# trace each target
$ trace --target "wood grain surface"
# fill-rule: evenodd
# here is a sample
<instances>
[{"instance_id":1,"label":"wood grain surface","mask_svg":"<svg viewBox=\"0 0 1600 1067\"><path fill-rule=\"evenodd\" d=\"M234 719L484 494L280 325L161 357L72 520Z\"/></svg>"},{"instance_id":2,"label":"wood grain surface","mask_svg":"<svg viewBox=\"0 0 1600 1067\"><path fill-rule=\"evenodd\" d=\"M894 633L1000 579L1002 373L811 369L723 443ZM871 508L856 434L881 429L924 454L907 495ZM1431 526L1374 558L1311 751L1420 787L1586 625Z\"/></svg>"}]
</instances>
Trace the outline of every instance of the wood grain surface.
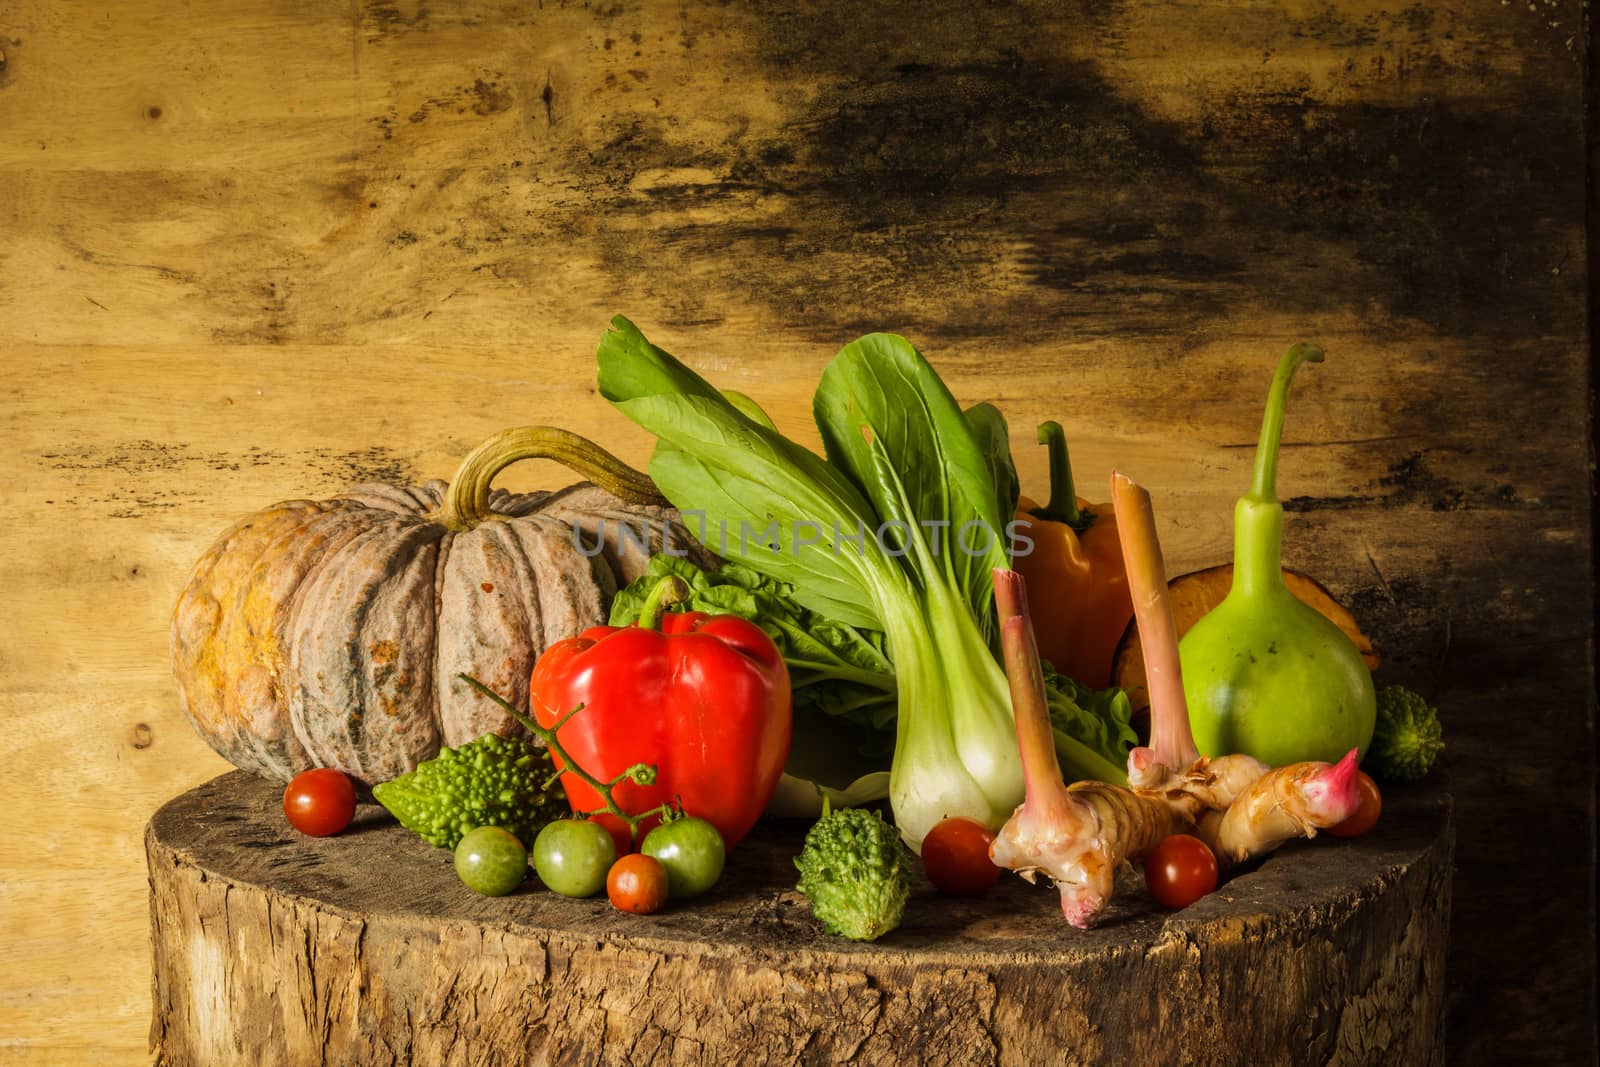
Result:
<instances>
[{"instance_id":1,"label":"wood grain surface","mask_svg":"<svg viewBox=\"0 0 1600 1067\"><path fill-rule=\"evenodd\" d=\"M1133 881L1088 932L1062 923L1055 891L1009 877L981 900L942 896L917 872L900 926L871 944L825 935L793 883L807 822L784 819L759 826L709 893L647 917L623 914L605 900L560 898L531 878L505 898L482 898L458 883L449 851L431 847L370 805L339 838L309 839L285 825L274 785L236 771L182 795L157 811L146 834L156 935L154 1040L164 1067L292 1067L315 1062L383 1065L573 1063L1030 1065L1304 1063L1441 1065L1451 841L1448 800L1432 785L1392 790L1382 827L1359 839L1292 842L1181 913L1165 912Z\"/></svg>"},{"instance_id":2,"label":"wood grain surface","mask_svg":"<svg viewBox=\"0 0 1600 1067\"><path fill-rule=\"evenodd\" d=\"M809 441L809 391L833 351L866 329L894 329L918 342L964 402L995 401L1022 433L1047 416L1064 422L1089 495L1114 463L1151 488L1174 572L1225 561L1272 363L1292 340L1319 340L1330 355L1296 383L1279 483L1290 505L1286 558L1345 600L1383 651L1381 681L1411 684L1444 708L1460 838L1449 976L1450 1062L1583 1061L1594 1057L1594 705L1583 75L1590 46L1580 0L1214 4L1162 0L1044 3L494 2L490 0L222 0L209 4L16 0L0 8L0 441L15 470L0 488L0 700L19 815L0 843L0 1061L137 1063L144 1055L151 994L142 826L159 804L226 768L187 726L167 666L167 620L190 565L228 523L274 499L331 495L357 481L446 477L469 447L504 426L556 421L642 464L649 443L594 392L593 351L610 314L628 313L660 344L767 405L785 430ZM507 473L511 489L560 485L562 472L541 466ZM1044 455L1018 447L1024 487L1042 487Z\"/></svg>"}]
</instances>

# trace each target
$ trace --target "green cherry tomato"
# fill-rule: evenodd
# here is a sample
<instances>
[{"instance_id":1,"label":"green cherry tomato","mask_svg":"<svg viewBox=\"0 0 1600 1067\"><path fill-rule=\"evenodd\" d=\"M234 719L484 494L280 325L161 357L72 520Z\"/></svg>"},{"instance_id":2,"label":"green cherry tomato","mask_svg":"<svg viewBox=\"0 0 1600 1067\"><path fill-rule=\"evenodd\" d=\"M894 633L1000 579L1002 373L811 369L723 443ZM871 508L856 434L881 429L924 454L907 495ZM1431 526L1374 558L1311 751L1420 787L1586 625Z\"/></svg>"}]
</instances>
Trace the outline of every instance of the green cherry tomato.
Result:
<instances>
[{"instance_id":1,"label":"green cherry tomato","mask_svg":"<svg viewBox=\"0 0 1600 1067\"><path fill-rule=\"evenodd\" d=\"M527 851L518 838L508 830L494 826L483 826L470 831L462 837L454 852L455 868L459 878L470 889L485 896L503 896L513 891L524 880L528 865Z\"/></svg>"},{"instance_id":2,"label":"green cherry tomato","mask_svg":"<svg viewBox=\"0 0 1600 1067\"><path fill-rule=\"evenodd\" d=\"M616 859L616 847L610 833L600 823L579 819L561 819L547 825L534 840L533 865L538 878L551 890L564 896L579 898L594 896L604 888L608 871Z\"/></svg>"},{"instance_id":3,"label":"green cherry tomato","mask_svg":"<svg viewBox=\"0 0 1600 1067\"><path fill-rule=\"evenodd\" d=\"M639 851L658 860L667 871L670 898L676 900L695 896L708 890L719 878L724 866L726 851L724 842L718 830L708 821L694 817L680 817L660 824L646 835Z\"/></svg>"}]
</instances>

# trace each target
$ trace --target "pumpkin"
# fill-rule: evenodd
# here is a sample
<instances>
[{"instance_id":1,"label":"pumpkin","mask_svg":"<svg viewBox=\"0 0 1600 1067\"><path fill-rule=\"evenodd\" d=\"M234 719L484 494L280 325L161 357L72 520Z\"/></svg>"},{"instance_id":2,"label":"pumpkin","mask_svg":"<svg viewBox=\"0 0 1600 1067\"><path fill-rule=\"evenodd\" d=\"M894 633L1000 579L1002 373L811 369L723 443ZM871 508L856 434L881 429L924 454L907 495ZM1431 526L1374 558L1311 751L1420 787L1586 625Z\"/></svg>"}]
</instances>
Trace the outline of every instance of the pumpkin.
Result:
<instances>
[{"instance_id":1,"label":"pumpkin","mask_svg":"<svg viewBox=\"0 0 1600 1067\"><path fill-rule=\"evenodd\" d=\"M440 751L490 733L520 734L522 726L458 678L467 673L525 710L532 666L544 647L605 621L613 594L644 571L650 554L663 546L713 565L646 477L579 436L546 426L507 430L472 451L449 484L436 480L418 486L362 485L333 500L289 500L254 513L227 530L198 562L177 604L172 625L172 661L187 714L203 739L238 768L285 781L307 767L334 767L367 784L390 780ZM593 480L557 491L516 494L490 488L493 477L512 461L554 458Z\"/></svg>"}]
</instances>

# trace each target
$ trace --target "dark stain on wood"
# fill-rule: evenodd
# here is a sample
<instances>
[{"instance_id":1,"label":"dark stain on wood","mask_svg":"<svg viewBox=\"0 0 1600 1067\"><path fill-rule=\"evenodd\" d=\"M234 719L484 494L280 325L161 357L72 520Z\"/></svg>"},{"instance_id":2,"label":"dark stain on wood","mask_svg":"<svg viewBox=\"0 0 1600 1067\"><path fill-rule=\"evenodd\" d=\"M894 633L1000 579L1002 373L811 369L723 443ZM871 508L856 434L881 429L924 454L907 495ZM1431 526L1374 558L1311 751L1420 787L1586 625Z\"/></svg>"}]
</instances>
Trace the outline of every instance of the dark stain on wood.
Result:
<instances>
[{"instance_id":1,"label":"dark stain on wood","mask_svg":"<svg viewBox=\"0 0 1600 1067\"><path fill-rule=\"evenodd\" d=\"M658 227L653 257L681 269L723 257L747 264L738 279L718 278L728 303L747 296L768 302L790 328L831 342L889 322L913 320L926 336L959 336L975 325L933 310L952 289L993 292L993 302L967 314L1026 320L1038 328L1124 335L1198 329L1229 310L1261 299L1308 314L1380 301L1385 315L1461 336L1563 327L1578 313L1583 289L1577 272L1551 273L1581 238L1563 207L1582 198L1582 170L1572 165L1581 125L1560 73L1499 84L1494 102L1448 92L1387 103L1322 98L1310 85L1290 90L1239 85L1191 125L1151 116L1077 43L1109 30L1116 5L1014 5L1001 10L854 5L819 3L754 9L765 25L752 78L781 87L821 87L772 135L689 146L667 135L668 116L628 115L596 149L585 148L595 203L624 214L694 201L728 205L726 221ZM1420 56L1397 79L1433 77L1452 87L1492 75L1442 66L1457 15L1398 14ZM1361 49L1375 34L1374 15L1352 23L1325 12L1283 34L1317 36L1330 48ZM776 248L769 229L741 223L740 199L766 193L794 199L796 220ZM720 177L697 185L651 188L643 206L631 186L642 169L699 167ZM614 254L619 287L636 288L638 257ZM1326 260L1348 260L1353 270L1329 273ZM674 292L652 294L671 306Z\"/></svg>"},{"instance_id":2,"label":"dark stain on wood","mask_svg":"<svg viewBox=\"0 0 1600 1067\"><path fill-rule=\"evenodd\" d=\"M1442 473L1426 459L1428 449L1415 449L1389 465L1389 472L1371 483L1372 492L1320 497L1296 496L1282 500L1285 511L1293 513L1332 509L1426 507L1435 511L1569 511L1574 503L1571 499L1530 498L1521 494L1515 485L1508 483L1463 485Z\"/></svg>"},{"instance_id":3,"label":"dark stain on wood","mask_svg":"<svg viewBox=\"0 0 1600 1067\"><path fill-rule=\"evenodd\" d=\"M134 439L108 448L81 446L38 454L38 463L57 472L74 472L86 489L79 502L106 506L108 518L140 519L193 502L193 494L161 486L174 484L169 475L196 468L214 471L241 472L284 466L314 474L302 491L307 496L339 492L364 483L410 484L421 480L414 458L382 445L349 450L318 448L294 454L256 447L227 452L198 450L186 445ZM265 500L243 500L239 508L244 512L271 503ZM100 488L107 472L119 475L115 482Z\"/></svg>"},{"instance_id":4,"label":"dark stain on wood","mask_svg":"<svg viewBox=\"0 0 1600 1067\"><path fill-rule=\"evenodd\" d=\"M345 451L330 449L315 449L309 456L310 466L324 477L327 485L340 489L363 483L376 483L400 485L416 483L421 480L413 459L386 446L375 446L367 448Z\"/></svg>"},{"instance_id":5,"label":"dark stain on wood","mask_svg":"<svg viewBox=\"0 0 1600 1067\"><path fill-rule=\"evenodd\" d=\"M1574 231L1561 232L1567 206L1582 199L1582 175L1569 164L1579 130L1556 85L1529 79L1493 105L1434 98L1398 106L1321 104L1314 100L1248 100L1232 115L1241 128L1212 127L1210 152L1249 162L1242 188L1231 198L1239 223L1278 237L1286 254L1299 234L1352 244L1358 262L1379 271L1390 312L1452 334L1518 334L1569 322L1581 293L1575 278L1551 272L1579 239ZM1257 115L1284 115L1265 133ZM1539 239L1528 240L1530 220Z\"/></svg>"},{"instance_id":6,"label":"dark stain on wood","mask_svg":"<svg viewBox=\"0 0 1600 1067\"><path fill-rule=\"evenodd\" d=\"M365 17L373 36L378 39L427 29L431 13L427 0L374 0L365 5Z\"/></svg>"}]
</instances>

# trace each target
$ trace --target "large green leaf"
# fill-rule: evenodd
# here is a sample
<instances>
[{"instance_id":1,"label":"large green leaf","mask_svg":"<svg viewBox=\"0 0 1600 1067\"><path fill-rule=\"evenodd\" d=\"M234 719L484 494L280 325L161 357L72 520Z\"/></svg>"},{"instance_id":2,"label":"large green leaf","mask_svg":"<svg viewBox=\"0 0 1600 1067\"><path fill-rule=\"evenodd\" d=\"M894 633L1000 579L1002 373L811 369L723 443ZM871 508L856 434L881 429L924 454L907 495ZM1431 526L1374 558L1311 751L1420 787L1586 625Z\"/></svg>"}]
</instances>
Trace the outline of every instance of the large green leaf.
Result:
<instances>
[{"instance_id":1,"label":"large green leaf","mask_svg":"<svg viewBox=\"0 0 1600 1067\"><path fill-rule=\"evenodd\" d=\"M1009 524L1016 513L1020 490L1020 483L1010 451L1008 426L1002 413L993 404L981 403L966 410L964 415L978 445L986 459L995 489L998 513L1002 521ZM1006 549L1009 559L1010 549L1008 537Z\"/></svg>"},{"instance_id":2,"label":"large green leaf","mask_svg":"<svg viewBox=\"0 0 1600 1067\"><path fill-rule=\"evenodd\" d=\"M992 457L936 372L909 342L895 334L870 334L844 347L825 371L812 403L829 461L849 473L883 521L896 523L926 544L949 585L961 595L977 620L988 620L992 614L992 569L1008 565L1004 530L1011 516L1001 514ZM986 426L985 440L993 447L992 419L978 417Z\"/></svg>"},{"instance_id":3,"label":"large green leaf","mask_svg":"<svg viewBox=\"0 0 1600 1067\"><path fill-rule=\"evenodd\" d=\"M619 410L659 439L649 470L659 489L684 515L692 530L703 523L703 542L718 555L736 560L793 587L795 599L806 607L851 626L880 629L886 584L904 584L903 576L871 548L870 532L876 524L870 504L850 480L820 457L781 435L763 421L752 419L686 366L648 342L628 320L619 317L602 341L598 352L600 390ZM849 540L865 532L866 544Z\"/></svg>"},{"instance_id":4,"label":"large green leaf","mask_svg":"<svg viewBox=\"0 0 1600 1067\"><path fill-rule=\"evenodd\" d=\"M725 402L721 394L703 378L666 352L650 343L631 321L620 315L612 318L611 327L602 338L598 351L598 385L602 395L613 401L649 396L682 394Z\"/></svg>"}]
</instances>

